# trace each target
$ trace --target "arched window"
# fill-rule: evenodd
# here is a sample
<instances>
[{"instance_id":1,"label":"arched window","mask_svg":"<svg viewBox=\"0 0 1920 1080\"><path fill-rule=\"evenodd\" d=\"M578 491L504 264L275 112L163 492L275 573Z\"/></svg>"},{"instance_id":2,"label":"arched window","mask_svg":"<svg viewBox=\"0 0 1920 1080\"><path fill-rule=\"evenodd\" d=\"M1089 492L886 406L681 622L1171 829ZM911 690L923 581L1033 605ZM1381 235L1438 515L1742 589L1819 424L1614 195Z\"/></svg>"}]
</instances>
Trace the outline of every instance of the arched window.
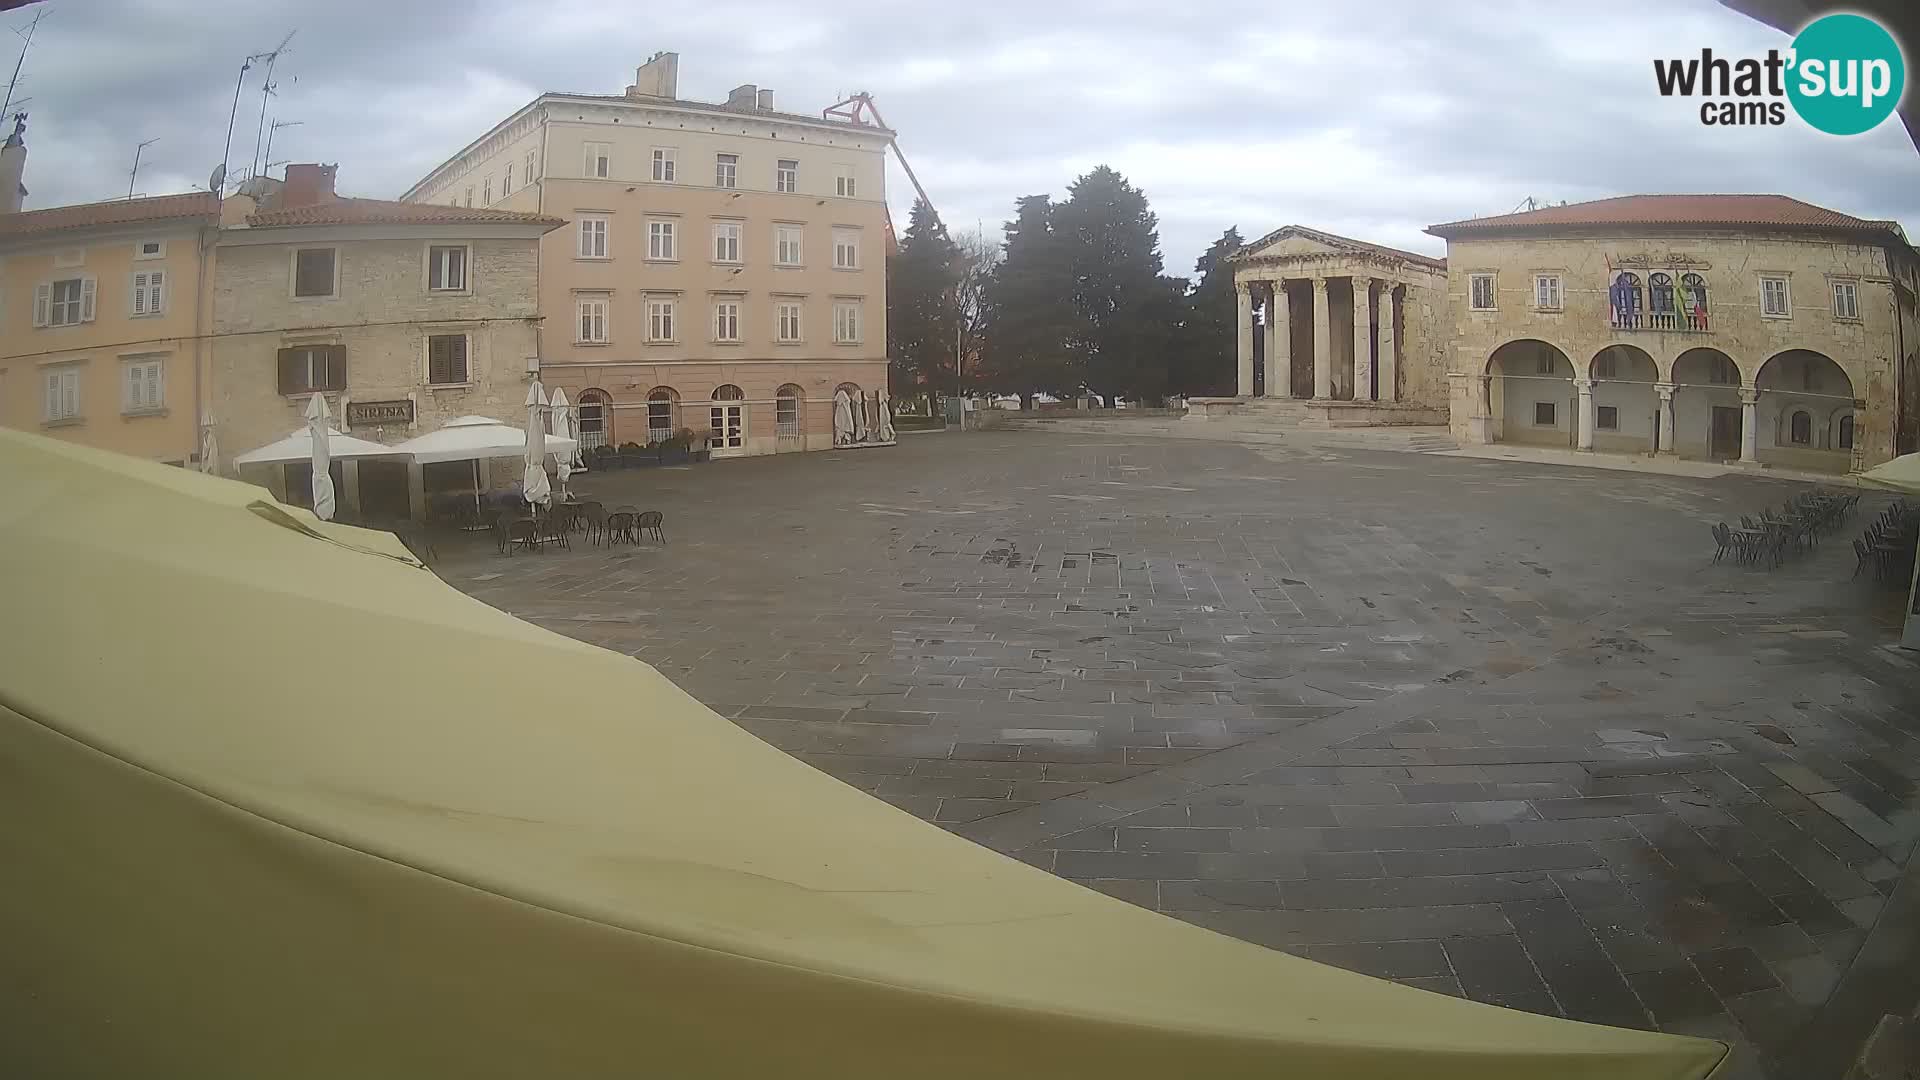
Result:
<instances>
[{"instance_id":1,"label":"arched window","mask_svg":"<svg viewBox=\"0 0 1920 1080\"><path fill-rule=\"evenodd\" d=\"M1811 414L1804 410L1796 410L1790 418L1789 440L1793 445L1804 446L1810 445L1812 441Z\"/></svg>"},{"instance_id":2,"label":"arched window","mask_svg":"<svg viewBox=\"0 0 1920 1080\"><path fill-rule=\"evenodd\" d=\"M647 395L648 439L649 443L665 441L673 435L676 425L677 392L669 387L656 387Z\"/></svg>"},{"instance_id":3,"label":"arched window","mask_svg":"<svg viewBox=\"0 0 1920 1080\"><path fill-rule=\"evenodd\" d=\"M1614 327L1622 329L1638 329L1642 324L1641 285L1638 276L1628 271L1617 274L1609 291L1609 297Z\"/></svg>"},{"instance_id":4,"label":"arched window","mask_svg":"<svg viewBox=\"0 0 1920 1080\"><path fill-rule=\"evenodd\" d=\"M1671 276L1665 273L1651 273L1648 279L1648 312L1651 326L1664 329L1676 329L1679 323L1676 311L1674 286Z\"/></svg>"},{"instance_id":5,"label":"arched window","mask_svg":"<svg viewBox=\"0 0 1920 1080\"><path fill-rule=\"evenodd\" d=\"M802 433L801 410L802 390L797 386L790 383L779 388L776 394L776 433L781 438L799 438Z\"/></svg>"},{"instance_id":6,"label":"arched window","mask_svg":"<svg viewBox=\"0 0 1920 1080\"><path fill-rule=\"evenodd\" d=\"M744 393L738 386L731 384L726 384L715 388L711 398L716 401L744 401Z\"/></svg>"},{"instance_id":7,"label":"arched window","mask_svg":"<svg viewBox=\"0 0 1920 1080\"><path fill-rule=\"evenodd\" d=\"M1841 417L1837 425L1836 448L1842 450L1850 450L1854 448L1855 430L1855 417L1850 413Z\"/></svg>"},{"instance_id":8,"label":"arched window","mask_svg":"<svg viewBox=\"0 0 1920 1080\"><path fill-rule=\"evenodd\" d=\"M593 387L580 392L578 406L578 437L582 450L613 444L611 419L610 396L604 391Z\"/></svg>"},{"instance_id":9,"label":"arched window","mask_svg":"<svg viewBox=\"0 0 1920 1080\"><path fill-rule=\"evenodd\" d=\"M746 410L743 391L734 384L723 384L712 392L713 403L710 408L710 429L708 439L709 449L722 451L742 449L744 444L746 421Z\"/></svg>"},{"instance_id":10,"label":"arched window","mask_svg":"<svg viewBox=\"0 0 1920 1080\"><path fill-rule=\"evenodd\" d=\"M1698 331L1708 331L1708 296L1707 285L1699 273L1687 273L1681 277L1679 298L1683 326L1687 329Z\"/></svg>"}]
</instances>

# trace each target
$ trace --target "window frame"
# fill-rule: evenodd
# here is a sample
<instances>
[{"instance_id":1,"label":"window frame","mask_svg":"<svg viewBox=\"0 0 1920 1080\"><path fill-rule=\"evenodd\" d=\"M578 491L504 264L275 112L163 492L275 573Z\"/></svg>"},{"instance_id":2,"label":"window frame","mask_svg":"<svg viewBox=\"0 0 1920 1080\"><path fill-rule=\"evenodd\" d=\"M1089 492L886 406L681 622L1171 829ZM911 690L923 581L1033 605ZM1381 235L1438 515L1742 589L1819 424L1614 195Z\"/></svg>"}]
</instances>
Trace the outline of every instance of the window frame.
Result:
<instances>
[{"instance_id":1,"label":"window frame","mask_svg":"<svg viewBox=\"0 0 1920 1080\"><path fill-rule=\"evenodd\" d=\"M1800 447L1813 448L1815 444L1814 439L1813 419L1811 411L1803 407L1791 409L1787 417L1787 444L1791 447ZM1802 438L1801 429L1804 422L1805 434Z\"/></svg>"},{"instance_id":2,"label":"window frame","mask_svg":"<svg viewBox=\"0 0 1920 1080\"><path fill-rule=\"evenodd\" d=\"M735 295L713 299L711 306L711 320L712 342L718 344L740 344L744 342L741 332L742 319L744 312L744 299Z\"/></svg>"},{"instance_id":3,"label":"window frame","mask_svg":"<svg viewBox=\"0 0 1920 1080\"><path fill-rule=\"evenodd\" d=\"M481 206L485 207L491 205L493 201L493 180L491 176L488 176L483 179L482 190Z\"/></svg>"},{"instance_id":4,"label":"window frame","mask_svg":"<svg viewBox=\"0 0 1920 1080\"><path fill-rule=\"evenodd\" d=\"M345 346L336 342L301 342L282 345L276 352L276 390L280 396L290 398L304 398L316 393L340 393L346 391L348 379L348 364ZM279 365L288 352L306 352L307 377L303 386L291 389L283 385ZM311 378L313 354L317 351L325 351L327 355L326 365L327 385L315 386ZM337 386L333 384L337 373Z\"/></svg>"},{"instance_id":5,"label":"window frame","mask_svg":"<svg viewBox=\"0 0 1920 1080\"><path fill-rule=\"evenodd\" d=\"M523 160L523 178L522 187L531 186L535 181L535 169L537 158L537 149L530 149L525 152Z\"/></svg>"},{"instance_id":6,"label":"window frame","mask_svg":"<svg viewBox=\"0 0 1920 1080\"><path fill-rule=\"evenodd\" d=\"M137 261L164 259L166 255L166 239L144 238L135 241L133 259ZM146 244L156 244L156 251L147 254L143 249Z\"/></svg>"},{"instance_id":7,"label":"window frame","mask_svg":"<svg viewBox=\"0 0 1920 1080\"><path fill-rule=\"evenodd\" d=\"M428 331L422 335L422 356L423 360L422 383L429 389L439 389L469 387L474 384L473 346L472 335L466 331ZM433 372L434 358L433 354L435 341L458 339L461 343L459 351L462 379L435 381Z\"/></svg>"},{"instance_id":8,"label":"window frame","mask_svg":"<svg viewBox=\"0 0 1920 1080\"><path fill-rule=\"evenodd\" d=\"M513 178L514 170L510 161L503 173L501 183L501 196L503 200L513 192Z\"/></svg>"},{"instance_id":9,"label":"window frame","mask_svg":"<svg viewBox=\"0 0 1920 1080\"><path fill-rule=\"evenodd\" d=\"M611 258L610 227L611 216L603 214L582 214L578 216L575 230L576 236L576 259L603 261ZM598 236L598 254L588 252L587 240L590 235ZM588 226L597 224L597 231L591 230Z\"/></svg>"},{"instance_id":10,"label":"window frame","mask_svg":"<svg viewBox=\"0 0 1920 1080\"><path fill-rule=\"evenodd\" d=\"M1595 431L1607 431L1616 432L1620 431L1619 420L1619 407L1614 405L1595 405Z\"/></svg>"},{"instance_id":11,"label":"window frame","mask_svg":"<svg viewBox=\"0 0 1920 1080\"><path fill-rule=\"evenodd\" d=\"M1831 282L1832 313L1836 320L1851 322L1861 321L1859 297L1859 282L1854 279L1836 279ZM1841 299L1844 294L1848 299L1844 311Z\"/></svg>"},{"instance_id":12,"label":"window frame","mask_svg":"<svg viewBox=\"0 0 1920 1080\"><path fill-rule=\"evenodd\" d=\"M775 326L774 333L775 344L804 344L804 303L797 299L776 299L774 305ZM789 309L792 314L792 336L786 336L786 319Z\"/></svg>"},{"instance_id":13,"label":"window frame","mask_svg":"<svg viewBox=\"0 0 1920 1080\"><path fill-rule=\"evenodd\" d=\"M122 399L121 416L155 415L166 412L166 378L164 354L138 354L121 357L121 383ZM140 395L141 400L135 401L134 385L137 381L152 387L151 402L143 390ZM135 372L152 368L153 377L149 382L134 379Z\"/></svg>"},{"instance_id":14,"label":"window frame","mask_svg":"<svg viewBox=\"0 0 1920 1080\"><path fill-rule=\"evenodd\" d=\"M97 301L97 280L92 274L77 274L70 277L56 277L36 285L33 308L33 325L37 328L59 328L83 325L95 320ZM69 283L76 283L76 295L70 300L56 300L58 287ZM63 310L72 307L75 318L57 322L53 320L56 306Z\"/></svg>"},{"instance_id":15,"label":"window frame","mask_svg":"<svg viewBox=\"0 0 1920 1080\"><path fill-rule=\"evenodd\" d=\"M337 299L339 295L340 261L338 246L330 245L312 245L292 248L289 253L289 298L296 301L315 301ZM329 292L323 293L304 294L300 293L300 257L303 253L328 251L330 262Z\"/></svg>"},{"instance_id":16,"label":"window frame","mask_svg":"<svg viewBox=\"0 0 1920 1080\"><path fill-rule=\"evenodd\" d=\"M740 221L729 220L712 222L710 232L711 244L710 251L711 261L717 264L736 265L744 262L743 253L745 224ZM725 253L724 249L730 245L731 254ZM731 234L723 237L723 233Z\"/></svg>"},{"instance_id":17,"label":"window frame","mask_svg":"<svg viewBox=\"0 0 1920 1080\"><path fill-rule=\"evenodd\" d=\"M48 426L78 423L84 419L83 382L83 365L79 362L66 362L42 367L41 394L42 424ZM55 380L59 380L58 396L62 405L56 410L47 407L56 395ZM65 407L70 397L71 408Z\"/></svg>"},{"instance_id":18,"label":"window frame","mask_svg":"<svg viewBox=\"0 0 1920 1080\"><path fill-rule=\"evenodd\" d=\"M836 166L836 176L835 189L836 197L845 198L857 198L857 178L854 167L849 164L841 163Z\"/></svg>"},{"instance_id":19,"label":"window frame","mask_svg":"<svg viewBox=\"0 0 1920 1080\"><path fill-rule=\"evenodd\" d=\"M1563 276L1558 273L1535 273L1533 277L1534 287L1534 310L1546 312L1564 312L1564 285Z\"/></svg>"},{"instance_id":20,"label":"window frame","mask_svg":"<svg viewBox=\"0 0 1920 1080\"><path fill-rule=\"evenodd\" d=\"M802 427L802 394L799 388L792 384L785 384L777 389L775 395L775 426L776 438L800 438L804 433ZM790 411L791 419L785 418L785 414Z\"/></svg>"},{"instance_id":21,"label":"window frame","mask_svg":"<svg viewBox=\"0 0 1920 1080\"><path fill-rule=\"evenodd\" d=\"M847 298L834 300L833 343L837 345L858 345L863 343L864 323L863 303L860 299Z\"/></svg>"},{"instance_id":22,"label":"window frame","mask_svg":"<svg viewBox=\"0 0 1920 1080\"><path fill-rule=\"evenodd\" d=\"M645 260L653 262L678 262L678 239L677 221L670 218L648 218L647 223L647 246Z\"/></svg>"},{"instance_id":23,"label":"window frame","mask_svg":"<svg viewBox=\"0 0 1920 1080\"><path fill-rule=\"evenodd\" d=\"M170 290L167 271L164 267L136 268L129 272L128 318L147 318L166 314Z\"/></svg>"},{"instance_id":24,"label":"window frame","mask_svg":"<svg viewBox=\"0 0 1920 1080\"><path fill-rule=\"evenodd\" d=\"M1533 427L1558 428L1557 409L1557 403L1548 401L1535 401L1534 406ZM1542 421L1543 409L1546 420Z\"/></svg>"},{"instance_id":25,"label":"window frame","mask_svg":"<svg viewBox=\"0 0 1920 1080\"><path fill-rule=\"evenodd\" d=\"M606 293L593 294L575 294L574 341L575 345L606 345L611 343L610 325L611 295ZM587 331L596 324L589 321L589 317L596 319L599 336L595 338ZM598 308L596 312L590 312L589 308Z\"/></svg>"},{"instance_id":26,"label":"window frame","mask_svg":"<svg viewBox=\"0 0 1920 1080\"><path fill-rule=\"evenodd\" d=\"M1496 274L1491 272L1476 272L1468 274L1468 310L1473 311L1497 311L1497 300ZM1479 284L1483 280L1486 284L1487 304L1483 306L1476 303Z\"/></svg>"},{"instance_id":27,"label":"window frame","mask_svg":"<svg viewBox=\"0 0 1920 1080\"><path fill-rule=\"evenodd\" d=\"M645 298L646 312L646 344L677 344L678 319L677 314L678 298L671 296L649 296Z\"/></svg>"},{"instance_id":28,"label":"window frame","mask_svg":"<svg viewBox=\"0 0 1920 1080\"><path fill-rule=\"evenodd\" d=\"M714 187L725 190L734 190L738 188L738 176L740 157L738 153L715 152Z\"/></svg>"},{"instance_id":29,"label":"window frame","mask_svg":"<svg viewBox=\"0 0 1920 1080\"><path fill-rule=\"evenodd\" d=\"M583 142L582 177L590 179L612 179L611 163L612 142L588 140Z\"/></svg>"},{"instance_id":30,"label":"window frame","mask_svg":"<svg viewBox=\"0 0 1920 1080\"><path fill-rule=\"evenodd\" d=\"M833 269L856 271L861 269L860 254L860 230L838 227L832 231L833 243ZM843 262L843 253L846 257Z\"/></svg>"},{"instance_id":31,"label":"window frame","mask_svg":"<svg viewBox=\"0 0 1920 1080\"><path fill-rule=\"evenodd\" d=\"M1761 274L1759 278L1759 304L1762 317L1786 319L1792 317L1791 279L1788 275L1772 274ZM1771 310L1769 306L1769 283L1777 283L1779 287L1780 306L1779 310Z\"/></svg>"},{"instance_id":32,"label":"window frame","mask_svg":"<svg viewBox=\"0 0 1920 1080\"><path fill-rule=\"evenodd\" d=\"M677 183L677 148L661 146L651 147L650 160L650 175L653 182L662 183Z\"/></svg>"},{"instance_id":33,"label":"window frame","mask_svg":"<svg viewBox=\"0 0 1920 1080\"><path fill-rule=\"evenodd\" d=\"M805 242L805 229L803 225L775 223L775 253L774 266L785 268L804 268L805 262L804 246ZM783 258L786 242L785 234L791 232L793 237L792 244L796 258L792 261L788 261Z\"/></svg>"},{"instance_id":34,"label":"window frame","mask_svg":"<svg viewBox=\"0 0 1920 1080\"><path fill-rule=\"evenodd\" d=\"M428 293L438 295L471 295L471 279L472 252L470 244L443 244L428 242L425 246L425 286ZM461 252L459 260L460 284L456 287L449 287L443 283L439 286L434 285L434 276L441 268L440 253L449 253L456 251Z\"/></svg>"},{"instance_id":35,"label":"window frame","mask_svg":"<svg viewBox=\"0 0 1920 1080\"><path fill-rule=\"evenodd\" d=\"M645 400L648 443L662 441L673 436L678 419L677 412L679 403L677 392L667 387L657 387L649 392ZM656 410L664 419L664 427L655 427Z\"/></svg>"},{"instance_id":36,"label":"window frame","mask_svg":"<svg viewBox=\"0 0 1920 1080\"><path fill-rule=\"evenodd\" d=\"M798 193L797 183L799 166L798 159L776 159L775 180L775 193Z\"/></svg>"}]
</instances>

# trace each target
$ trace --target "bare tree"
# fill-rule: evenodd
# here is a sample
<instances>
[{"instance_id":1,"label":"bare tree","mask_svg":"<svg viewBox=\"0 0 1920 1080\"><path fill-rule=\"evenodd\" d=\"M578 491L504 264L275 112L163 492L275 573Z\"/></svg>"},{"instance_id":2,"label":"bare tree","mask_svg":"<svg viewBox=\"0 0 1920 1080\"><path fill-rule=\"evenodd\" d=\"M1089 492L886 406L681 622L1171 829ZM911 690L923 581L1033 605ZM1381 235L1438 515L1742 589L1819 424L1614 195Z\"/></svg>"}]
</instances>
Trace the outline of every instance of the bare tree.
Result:
<instances>
[{"instance_id":1,"label":"bare tree","mask_svg":"<svg viewBox=\"0 0 1920 1080\"><path fill-rule=\"evenodd\" d=\"M958 277L954 289L955 331L957 355L956 380L963 395L967 390L991 389L980 386L980 360L988 315L987 286L994 270L1004 255L999 240L977 227L973 230L956 234L953 239L959 254L957 262Z\"/></svg>"}]
</instances>

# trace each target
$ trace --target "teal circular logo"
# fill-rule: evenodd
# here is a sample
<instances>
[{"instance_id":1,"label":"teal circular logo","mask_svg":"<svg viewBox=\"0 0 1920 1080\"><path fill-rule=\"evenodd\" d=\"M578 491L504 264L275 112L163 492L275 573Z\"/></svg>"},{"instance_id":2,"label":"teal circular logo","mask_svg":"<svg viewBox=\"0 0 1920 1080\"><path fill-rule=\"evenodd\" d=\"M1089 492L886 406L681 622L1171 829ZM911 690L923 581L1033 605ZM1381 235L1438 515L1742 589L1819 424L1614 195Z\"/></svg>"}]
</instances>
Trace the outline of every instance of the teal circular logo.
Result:
<instances>
[{"instance_id":1,"label":"teal circular logo","mask_svg":"<svg viewBox=\"0 0 1920 1080\"><path fill-rule=\"evenodd\" d=\"M1896 109L1904 91L1905 63L1899 43L1875 20L1852 13L1835 13L1818 18L1803 28L1795 38L1786 94L1796 112L1813 128L1833 135L1852 135L1871 130Z\"/></svg>"}]
</instances>

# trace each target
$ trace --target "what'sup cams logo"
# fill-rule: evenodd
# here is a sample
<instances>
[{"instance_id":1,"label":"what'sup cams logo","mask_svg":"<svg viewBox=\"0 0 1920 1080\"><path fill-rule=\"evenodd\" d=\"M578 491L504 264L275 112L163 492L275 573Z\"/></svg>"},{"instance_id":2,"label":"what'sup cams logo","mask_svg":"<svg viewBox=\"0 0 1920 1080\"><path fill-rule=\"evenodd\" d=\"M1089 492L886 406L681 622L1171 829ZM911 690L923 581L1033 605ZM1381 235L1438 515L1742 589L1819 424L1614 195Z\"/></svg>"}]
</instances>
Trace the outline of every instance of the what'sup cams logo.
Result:
<instances>
[{"instance_id":1,"label":"what'sup cams logo","mask_svg":"<svg viewBox=\"0 0 1920 1080\"><path fill-rule=\"evenodd\" d=\"M1785 125L1788 106L1813 128L1832 135L1854 135L1873 129L1897 108L1905 91L1905 60L1898 40L1873 18L1851 13L1834 13L1813 20L1800 31L1787 51L1769 50L1763 58L1726 59L1704 48L1698 57L1653 60L1656 85L1662 97L1703 97L1699 110L1700 123L1710 126Z\"/></svg>"}]
</instances>

